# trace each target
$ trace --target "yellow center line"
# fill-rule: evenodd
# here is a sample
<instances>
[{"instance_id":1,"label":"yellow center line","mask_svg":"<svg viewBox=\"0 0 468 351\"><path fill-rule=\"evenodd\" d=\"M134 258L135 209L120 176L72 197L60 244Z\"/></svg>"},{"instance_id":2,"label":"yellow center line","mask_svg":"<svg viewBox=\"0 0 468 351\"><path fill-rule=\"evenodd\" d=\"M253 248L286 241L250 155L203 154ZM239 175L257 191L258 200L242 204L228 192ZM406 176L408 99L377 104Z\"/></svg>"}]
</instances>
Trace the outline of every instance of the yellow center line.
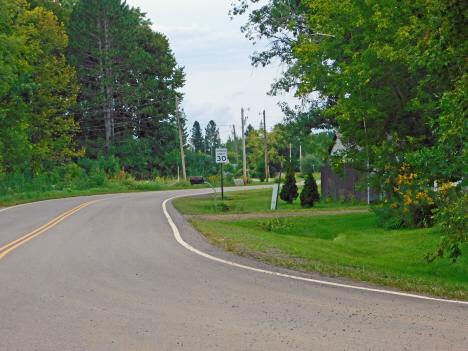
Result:
<instances>
[{"instance_id":1,"label":"yellow center line","mask_svg":"<svg viewBox=\"0 0 468 351\"><path fill-rule=\"evenodd\" d=\"M65 216L71 212L75 210L80 209L90 204L90 202L83 204L65 213L49 222L41 227L26 235L10 243L5 246L0 248L0 252L12 245L22 240L48 226L54 222Z\"/></svg>"},{"instance_id":2,"label":"yellow center line","mask_svg":"<svg viewBox=\"0 0 468 351\"><path fill-rule=\"evenodd\" d=\"M16 248L51 228L69 216L77 212L87 206L94 203L101 201L110 199L114 199L124 197L131 196L133 195L127 195L125 196L120 196L109 198L101 199L93 201L88 202L78 206L71 210L59 216L46 224L24 236L0 248L0 260L7 254Z\"/></svg>"}]
</instances>

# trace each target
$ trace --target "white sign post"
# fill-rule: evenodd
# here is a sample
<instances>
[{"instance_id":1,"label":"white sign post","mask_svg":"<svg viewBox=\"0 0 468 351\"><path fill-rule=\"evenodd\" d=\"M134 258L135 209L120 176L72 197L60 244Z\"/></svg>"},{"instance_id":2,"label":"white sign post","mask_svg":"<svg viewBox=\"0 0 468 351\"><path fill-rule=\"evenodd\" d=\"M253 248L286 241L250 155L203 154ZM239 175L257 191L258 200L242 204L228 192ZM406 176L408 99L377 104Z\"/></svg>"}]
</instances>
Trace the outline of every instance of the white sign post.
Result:
<instances>
[{"instance_id":1,"label":"white sign post","mask_svg":"<svg viewBox=\"0 0 468 351\"><path fill-rule=\"evenodd\" d=\"M216 148L216 163L221 163L221 189L222 199L224 199L223 188L223 164L229 162L228 157L227 149L225 148Z\"/></svg>"}]
</instances>

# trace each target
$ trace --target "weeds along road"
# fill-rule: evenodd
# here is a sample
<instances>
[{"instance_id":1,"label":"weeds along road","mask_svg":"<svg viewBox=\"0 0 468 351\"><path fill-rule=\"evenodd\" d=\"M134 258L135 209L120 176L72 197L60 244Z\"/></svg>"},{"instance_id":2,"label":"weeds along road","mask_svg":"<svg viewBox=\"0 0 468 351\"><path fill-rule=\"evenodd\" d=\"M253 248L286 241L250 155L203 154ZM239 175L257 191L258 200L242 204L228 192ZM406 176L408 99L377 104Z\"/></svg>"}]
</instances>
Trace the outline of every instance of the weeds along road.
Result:
<instances>
[{"instance_id":1,"label":"weeds along road","mask_svg":"<svg viewBox=\"0 0 468 351\"><path fill-rule=\"evenodd\" d=\"M56 200L14 207L0 212L0 350L87 350L290 350L468 350L468 305L331 286L262 273L212 260L187 249L178 242L162 208L163 202L168 198L187 194L206 193L208 190L197 190L97 196ZM254 268L321 279L232 255L209 245L168 202L167 211L185 242L196 249L212 256Z\"/></svg>"}]
</instances>

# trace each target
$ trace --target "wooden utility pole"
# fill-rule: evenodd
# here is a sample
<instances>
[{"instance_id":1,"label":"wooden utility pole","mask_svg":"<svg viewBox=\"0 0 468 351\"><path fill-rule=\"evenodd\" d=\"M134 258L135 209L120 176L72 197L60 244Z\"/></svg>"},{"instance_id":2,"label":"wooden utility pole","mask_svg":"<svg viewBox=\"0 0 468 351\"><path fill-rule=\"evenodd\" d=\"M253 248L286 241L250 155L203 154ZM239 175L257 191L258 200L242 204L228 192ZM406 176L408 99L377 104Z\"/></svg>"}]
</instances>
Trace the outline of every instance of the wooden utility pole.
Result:
<instances>
[{"instance_id":1,"label":"wooden utility pole","mask_svg":"<svg viewBox=\"0 0 468 351\"><path fill-rule=\"evenodd\" d=\"M300 171L302 176L303 176L302 163L302 146L300 143Z\"/></svg>"},{"instance_id":2,"label":"wooden utility pole","mask_svg":"<svg viewBox=\"0 0 468 351\"><path fill-rule=\"evenodd\" d=\"M242 135L243 153L243 175L244 185L248 184L247 183L246 163L246 149L245 142L244 123L244 110L242 107L241 111L242 127Z\"/></svg>"},{"instance_id":3,"label":"wooden utility pole","mask_svg":"<svg viewBox=\"0 0 468 351\"><path fill-rule=\"evenodd\" d=\"M237 164L239 163L238 150L237 140L235 128L235 125L233 125L233 130L235 146L236 156L236 160Z\"/></svg>"},{"instance_id":4,"label":"wooden utility pole","mask_svg":"<svg viewBox=\"0 0 468 351\"><path fill-rule=\"evenodd\" d=\"M268 160L267 139L266 120L266 113L264 109L263 114L263 118L264 136L265 154L265 172L266 180L268 183L269 179Z\"/></svg>"},{"instance_id":5,"label":"wooden utility pole","mask_svg":"<svg viewBox=\"0 0 468 351\"><path fill-rule=\"evenodd\" d=\"M178 99L176 96L176 109L177 119L179 131L180 147L181 151L181 155L183 172L184 181L187 181L186 173L185 160L183 145L182 129L180 121L179 112Z\"/></svg>"}]
</instances>

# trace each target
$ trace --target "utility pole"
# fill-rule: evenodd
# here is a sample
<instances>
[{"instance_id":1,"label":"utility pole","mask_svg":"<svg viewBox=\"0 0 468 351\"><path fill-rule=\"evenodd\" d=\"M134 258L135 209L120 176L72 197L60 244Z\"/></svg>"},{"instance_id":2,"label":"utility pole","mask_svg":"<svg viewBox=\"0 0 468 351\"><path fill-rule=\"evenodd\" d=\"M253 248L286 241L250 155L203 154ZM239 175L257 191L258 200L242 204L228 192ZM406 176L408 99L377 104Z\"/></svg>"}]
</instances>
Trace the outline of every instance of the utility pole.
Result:
<instances>
[{"instance_id":1,"label":"utility pole","mask_svg":"<svg viewBox=\"0 0 468 351\"><path fill-rule=\"evenodd\" d=\"M266 180L268 183L269 179L268 160L267 139L266 120L266 113L264 109L263 114L263 118L264 136L265 154L265 172Z\"/></svg>"},{"instance_id":2,"label":"utility pole","mask_svg":"<svg viewBox=\"0 0 468 351\"><path fill-rule=\"evenodd\" d=\"M290 142L290 162L292 159L292 145Z\"/></svg>"},{"instance_id":3,"label":"utility pole","mask_svg":"<svg viewBox=\"0 0 468 351\"><path fill-rule=\"evenodd\" d=\"M243 153L243 175L244 185L248 184L247 183L246 163L246 151L245 142L244 123L244 110L242 107L241 111L242 127L242 135Z\"/></svg>"},{"instance_id":4,"label":"utility pole","mask_svg":"<svg viewBox=\"0 0 468 351\"><path fill-rule=\"evenodd\" d=\"M183 142L182 131L179 114L178 98L176 96L176 109L177 119L179 131L180 147L181 151L181 155L183 172L184 181L187 181L186 172L185 162L185 158L183 146Z\"/></svg>"},{"instance_id":5,"label":"utility pole","mask_svg":"<svg viewBox=\"0 0 468 351\"><path fill-rule=\"evenodd\" d=\"M238 150L237 140L235 128L235 125L233 125L233 130L235 146L236 156L236 160L237 164L239 163Z\"/></svg>"},{"instance_id":6,"label":"utility pole","mask_svg":"<svg viewBox=\"0 0 468 351\"><path fill-rule=\"evenodd\" d=\"M300 143L300 169L301 175L303 175L302 164L302 146Z\"/></svg>"}]
</instances>

